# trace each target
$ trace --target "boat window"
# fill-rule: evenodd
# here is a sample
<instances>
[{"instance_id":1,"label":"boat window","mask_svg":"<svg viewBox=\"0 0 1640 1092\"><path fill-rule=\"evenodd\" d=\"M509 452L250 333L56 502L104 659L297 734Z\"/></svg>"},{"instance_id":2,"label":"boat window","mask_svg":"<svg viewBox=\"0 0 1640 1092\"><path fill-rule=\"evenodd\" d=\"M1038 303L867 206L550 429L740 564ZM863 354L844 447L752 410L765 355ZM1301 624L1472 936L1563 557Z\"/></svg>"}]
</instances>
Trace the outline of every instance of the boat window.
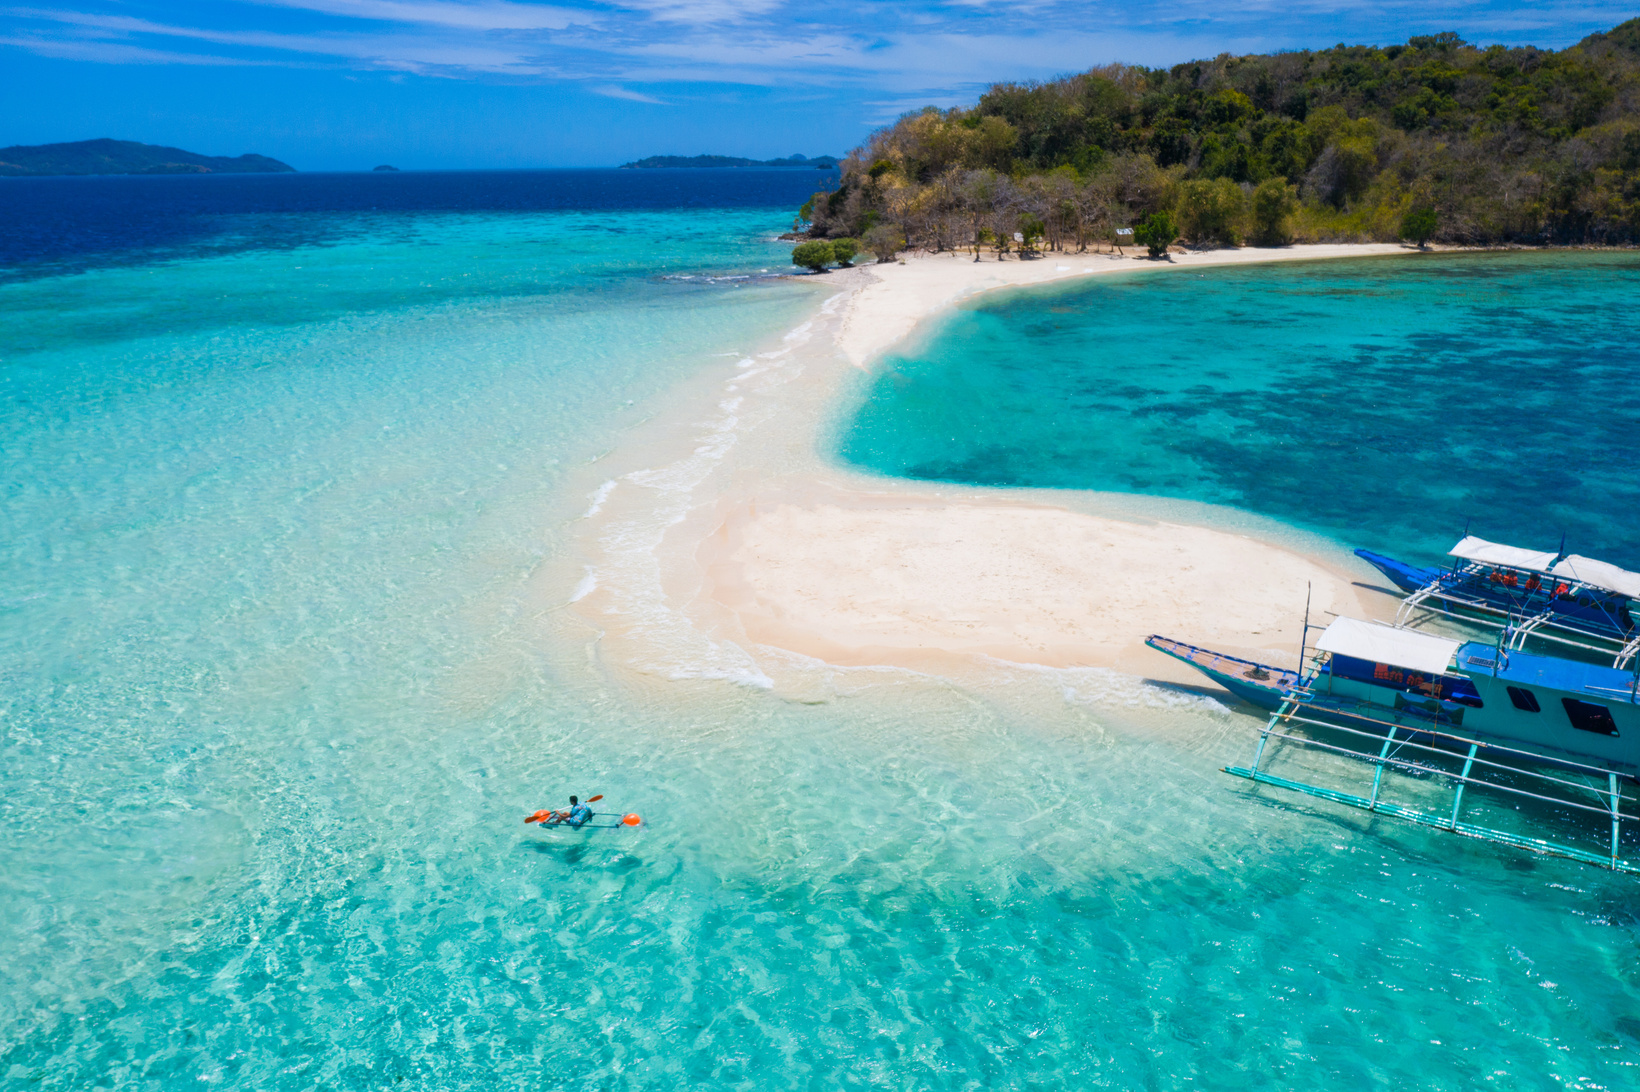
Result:
<instances>
[{"instance_id":1,"label":"boat window","mask_svg":"<svg viewBox=\"0 0 1640 1092\"><path fill-rule=\"evenodd\" d=\"M1508 686L1507 692L1515 708L1532 713L1537 713L1541 711L1540 705L1533 692L1522 687Z\"/></svg>"},{"instance_id":2,"label":"boat window","mask_svg":"<svg viewBox=\"0 0 1640 1092\"><path fill-rule=\"evenodd\" d=\"M1611 712L1606 706L1563 697L1562 702L1573 727L1580 730L1616 737L1619 733Z\"/></svg>"},{"instance_id":3,"label":"boat window","mask_svg":"<svg viewBox=\"0 0 1640 1092\"><path fill-rule=\"evenodd\" d=\"M1445 700L1475 708L1482 708L1484 703L1472 682L1465 676L1442 676L1437 683L1437 695Z\"/></svg>"}]
</instances>

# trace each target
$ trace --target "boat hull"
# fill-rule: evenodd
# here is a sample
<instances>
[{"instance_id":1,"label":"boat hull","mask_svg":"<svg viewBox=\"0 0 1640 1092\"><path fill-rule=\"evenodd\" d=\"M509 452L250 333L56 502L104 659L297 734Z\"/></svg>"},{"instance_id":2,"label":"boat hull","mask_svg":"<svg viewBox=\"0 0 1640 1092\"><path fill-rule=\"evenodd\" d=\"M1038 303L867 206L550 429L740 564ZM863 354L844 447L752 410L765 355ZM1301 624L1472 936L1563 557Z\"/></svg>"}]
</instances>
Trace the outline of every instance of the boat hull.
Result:
<instances>
[{"instance_id":1,"label":"boat hull","mask_svg":"<svg viewBox=\"0 0 1640 1092\"><path fill-rule=\"evenodd\" d=\"M1280 707L1288 690L1299 682L1298 673L1201 648L1153 634L1145 641L1148 646L1185 663L1205 675L1240 700L1266 711L1273 711Z\"/></svg>"},{"instance_id":2,"label":"boat hull","mask_svg":"<svg viewBox=\"0 0 1640 1092\"><path fill-rule=\"evenodd\" d=\"M1454 671L1416 686L1384 685L1350 673L1336 674L1328 663L1303 680L1294 672L1153 635L1146 644L1191 666L1241 700L1261 710L1302 709L1308 717L1345 727L1460 735L1481 738L1536 754L1545 762L1593 763L1629 774L1640 772L1640 704L1634 700L1631 675L1613 669L1516 652L1506 654L1501 662L1494 647L1473 641L1458 652ZM1456 680L1469 683L1464 700L1442 700Z\"/></svg>"},{"instance_id":3,"label":"boat hull","mask_svg":"<svg viewBox=\"0 0 1640 1092\"><path fill-rule=\"evenodd\" d=\"M1409 594L1424 588L1442 575L1440 569L1412 566L1393 558L1364 549L1355 549L1355 554L1375 567L1399 589Z\"/></svg>"}]
</instances>

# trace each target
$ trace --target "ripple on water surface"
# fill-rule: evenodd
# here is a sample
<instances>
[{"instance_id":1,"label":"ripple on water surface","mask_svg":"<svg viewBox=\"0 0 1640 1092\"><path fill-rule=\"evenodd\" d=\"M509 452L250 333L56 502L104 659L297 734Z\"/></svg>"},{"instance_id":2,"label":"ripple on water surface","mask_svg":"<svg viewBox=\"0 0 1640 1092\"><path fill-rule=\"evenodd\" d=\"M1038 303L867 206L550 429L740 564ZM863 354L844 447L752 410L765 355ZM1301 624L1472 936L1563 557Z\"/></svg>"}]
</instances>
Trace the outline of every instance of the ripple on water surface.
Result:
<instances>
[{"instance_id":1,"label":"ripple on water surface","mask_svg":"<svg viewBox=\"0 0 1640 1092\"><path fill-rule=\"evenodd\" d=\"M792 327L812 302L792 287L665 282L637 270L646 251L698 231L742 238L696 270L716 278L767 266L774 248L748 237L746 215L643 213L591 274L544 264L540 238L578 237L585 220L438 219L291 254L229 256L18 282L2 290L7 441L0 688L0 1075L40 1089L1012 1088L1631 1086L1640 1049L1640 982L1632 882L1246 791L1217 767L1244 754L1253 720L1198 696L1100 672L1015 671L970 688L900 672L843 671L829 701L808 705L716 680L615 682L590 641L525 592L601 479L572 473L662 400L678 369L727 368ZM537 832L520 817L575 790L647 816L639 831ZM304 287L295 265L354 294L338 309ZM494 269L493 290L398 288L451 283L474 268ZM586 285L602 277L623 304L602 307ZM1181 366L1169 407L1195 400Z\"/></svg>"},{"instance_id":2,"label":"ripple on water surface","mask_svg":"<svg viewBox=\"0 0 1640 1092\"><path fill-rule=\"evenodd\" d=\"M1551 549L1565 531L1569 549L1640 569L1640 428L1640 355L1629 332L1640 297L1640 259L1626 253L1581 253L1436 255L1165 271L1109 277L1078 285L993 296L957 312L910 356L888 359L840 443L845 459L885 473L924 479L1149 493L1231 505L1304 525L1354 545L1414 553L1429 562L1450 546L1471 517L1476 534Z\"/></svg>"}]
</instances>

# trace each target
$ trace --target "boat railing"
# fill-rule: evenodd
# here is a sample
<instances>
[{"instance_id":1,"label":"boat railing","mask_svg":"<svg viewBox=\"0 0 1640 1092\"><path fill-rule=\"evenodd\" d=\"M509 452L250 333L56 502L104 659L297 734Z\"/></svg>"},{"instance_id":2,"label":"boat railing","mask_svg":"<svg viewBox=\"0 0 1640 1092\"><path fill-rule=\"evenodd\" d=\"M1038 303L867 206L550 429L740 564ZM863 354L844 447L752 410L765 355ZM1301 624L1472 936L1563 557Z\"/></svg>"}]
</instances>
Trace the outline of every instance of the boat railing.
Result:
<instances>
[{"instance_id":1,"label":"boat railing","mask_svg":"<svg viewBox=\"0 0 1640 1092\"><path fill-rule=\"evenodd\" d=\"M1431 725L1406 725L1358 711L1345 712L1352 724L1306 715L1313 709L1306 700L1289 700L1265 723L1250 767L1225 767L1226 773L1475 838L1592 863L1620 871L1640 873L1640 862L1623 859L1620 853L1621 822L1640 820L1640 814L1623 808L1635 798L1622 796L1618 774L1609 768L1484 741ZM1462 820L1464 796L1470 785L1523 802L1529 800L1610 821L1610 850L1605 854ZM1270 740L1308 750L1316 750L1366 762L1375 770L1370 795L1360 795L1279 776L1264 768ZM1451 808L1437 813L1385 800L1385 772L1445 778L1455 789ZM1295 726L1308 726L1373 742L1378 753L1293 731ZM1437 757L1451 763L1462 757L1461 774L1427 760ZM1577 779L1591 776L1606 782L1602 788ZM1524 779L1524 784L1507 784L1503 778ZM1426 762L1403 756L1413 751Z\"/></svg>"},{"instance_id":2,"label":"boat railing","mask_svg":"<svg viewBox=\"0 0 1640 1092\"><path fill-rule=\"evenodd\" d=\"M1620 670L1626 668L1640 653L1640 634L1638 634L1625 644L1614 659L1613 666Z\"/></svg>"},{"instance_id":3,"label":"boat railing","mask_svg":"<svg viewBox=\"0 0 1640 1092\"><path fill-rule=\"evenodd\" d=\"M1518 613L1485 601L1441 588L1437 580L1402 599L1393 623L1397 628L1415 628L1420 621L1416 616L1419 611L1442 614L1473 624L1502 629L1512 627L1511 648L1523 648L1527 637L1610 656L1621 639L1582 627L1548 609L1522 618ZM1617 658L1612 665L1620 668L1640 650L1640 634L1616 651ZM1546 627L1551 626L1603 644L1592 644L1553 632ZM1463 607L1466 611L1492 617L1475 617L1469 613L1461 614L1443 606L1442 601Z\"/></svg>"}]
</instances>

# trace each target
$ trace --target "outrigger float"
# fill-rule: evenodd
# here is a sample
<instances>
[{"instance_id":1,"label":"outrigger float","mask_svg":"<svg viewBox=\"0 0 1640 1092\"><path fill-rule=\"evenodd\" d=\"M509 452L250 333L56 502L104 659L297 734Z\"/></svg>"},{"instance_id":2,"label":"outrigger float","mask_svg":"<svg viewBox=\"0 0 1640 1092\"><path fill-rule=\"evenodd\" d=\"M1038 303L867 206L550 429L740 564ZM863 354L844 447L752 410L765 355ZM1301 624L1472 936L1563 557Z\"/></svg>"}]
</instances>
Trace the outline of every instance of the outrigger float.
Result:
<instances>
[{"instance_id":1,"label":"outrigger float","mask_svg":"<svg viewBox=\"0 0 1640 1092\"><path fill-rule=\"evenodd\" d=\"M1157 635L1146 644L1197 669L1244 701L1270 712L1248 767L1225 766L1228 774L1453 833L1638 874L1640 858L1624 849L1624 822L1632 850L1640 846L1640 733L1640 666L1632 671L1519 650L1507 625L1496 644L1453 640L1410 629L1340 617L1325 627L1309 664L1294 671L1210 651ZM1326 765L1323 755L1358 760L1371 769L1370 787L1331 788L1286 774L1307 756ZM1531 832L1546 823L1575 835L1592 820L1599 822L1598 851ZM1478 792L1489 804L1485 821L1472 821ZM1507 817L1528 827L1514 830L1493 824ZM1334 771L1361 768L1351 762L1332 765Z\"/></svg>"},{"instance_id":2,"label":"outrigger float","mask_svg":"<svg viewBox=\"0 0 1640 1092\"><path fill-rule=\"evenodd\" d=\"M1454 563L1448 569L1419 567L1361 548L1354 553L1378 569L1405 595L1395 619L1398 626L1412 625L1434 612L1509 630L1508 648L1523 649L1532 638L1612 657L1612 666L1623 669L1640 655L1640 575L1609 563L1563 551L1536 551L1495 543L1466 534L1449 552Z\"/></svg>"}]
</instances>

